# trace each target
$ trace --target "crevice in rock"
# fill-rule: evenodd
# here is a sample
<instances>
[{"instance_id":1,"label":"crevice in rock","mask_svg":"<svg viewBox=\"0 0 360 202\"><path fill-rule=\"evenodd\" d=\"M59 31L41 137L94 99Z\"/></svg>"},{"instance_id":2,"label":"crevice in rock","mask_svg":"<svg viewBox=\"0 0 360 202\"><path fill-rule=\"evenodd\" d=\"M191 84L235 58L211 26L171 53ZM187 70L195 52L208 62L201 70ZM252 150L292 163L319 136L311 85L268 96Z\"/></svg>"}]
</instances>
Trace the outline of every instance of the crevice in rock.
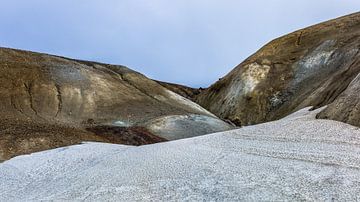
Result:
<instances>
[{"instance_id":1,"label":"crevice in rock","mask_svg":"<svg viewBox=\"0 0 360 202\"><path fill-rule=\"evenodd\" d=\"M301 44L302 37L303 33L303 31L301 31L297 38L296 42L296 46L300 46Z\"/></svg>"},{"instance_id":2,"label":"crevice in rock","mask_svg":"<svg viewBox=\"0 0 360 202\"><path fill-rule=\"evenodd\" d=\"M34 115L38 115L38 114L35 108L34 109L33 100L33 96L31 91L33 84L31 81L29 84L23 83L24 86L28 94L29 98L30 106L31 110L36 114Z\"/></svg>"},{"instance_id":3,"label":"crevice in rock","mask_svg":"<svg viewBox=\"0 0 360 202\"><path fill-rule=\"evenodd\" d=\"M111 72L116 75L117 75L118 78L133 87L140 92L153 99L157 101L163 102L162 101L155 98L155 97L151 95L139 88L135 85L123 75L115 71L108 67L104 66L106 69L107 70ZM98 68L93 65L93 68L98 70L104 72L104 71Z\"/></svg>"},{"instance_id":4,"label":"crevice in rock","mask_svg":"<svg viewBox=\"0 0 360 202\"><path fill-rule=\"evenodd\" d=\"M10 103L13 108L17 111L22 114L24 114L21 108L20 110L16 105L14 100L14 96L10 96Z\"/></svg>"},{"instance_id":5,"label":"crevice in rock","mask_svg":"<svg viewBox=\"0 0 360 202\"><path fill-rule=\"evenodd\" d=\"M57 96L58 104L57 111L55 117L56 117L61 113L63 104L62 101L62 96L60 86L61 85L55 84L56 91L57 93L56 98Z\"/></svg>"},{"instance_id":6,"label":"crevice in rock","mask_svg":"<svg viewBox=\"0 0 360 202\"><path fill-rule=\"evenodd\" d=\"M106 69L117 76L120 80L124 80L123 77L123 75L113 70L112 69L105 66ZM101 69L100 71L102 71ZM94 67L95 69L95 66Z\"/></svg>"},{"instance_id":7,"label":"crevice in rock","mask_svg":"<svg viewBox=\"0 0 360 202\"><path fill-rule=\"evenodd\" d=\"M23 84L29 97L30 107L30 108L34 113L34 114L40 118L46 120L40 116L34 106L34 97L32 91L33 86L33 82L28 83L30 84L24 83Z\"/></svg>"}]
</instances>

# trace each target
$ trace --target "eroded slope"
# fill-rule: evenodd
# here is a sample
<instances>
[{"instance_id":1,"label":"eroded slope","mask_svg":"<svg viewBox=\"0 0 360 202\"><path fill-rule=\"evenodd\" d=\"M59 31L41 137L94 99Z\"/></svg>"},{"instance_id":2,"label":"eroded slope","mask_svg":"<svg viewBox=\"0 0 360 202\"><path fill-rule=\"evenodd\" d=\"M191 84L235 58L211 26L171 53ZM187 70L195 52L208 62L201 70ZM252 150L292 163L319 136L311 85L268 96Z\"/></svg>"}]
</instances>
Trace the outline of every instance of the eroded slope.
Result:
<instances>
[{"instance_id":1,"label":"eroded slope","mask_svg":"<svg viewBox=\"0 0 360 202\"><path fill-rule=\"evenodd\" d=\"M223 119L229 119L238 125L249 125L278 119L285 116L298 109L308 106L320 107L329 104L329 107L318 117L325 117L350 123L360 126L360 117L356 115L356 109L351 109L360 101L356 93L355 87L346 91L351 81L358 83L354 79L360 71L359 55L360 37L360 12L300 30L274 40L266 45L234 69L226 76L201 93L197 98L198 103ZM342 114L346 107L354 113L350 119L346 113Z\"/></svg>"},{"instance_id":2,"label":"eroded slope","mask_svg":"<svg viewBox=\"0 0 360 202\"><path fill-rule=\"evenodd\" d=\"M191 101L163 87L145 76L126 67L76 60L44 54L5 48L0 48L0 122L3 124L0 129L0 159L8 158L13 155L68 145L85 141L94 140L117 143L124 143L136 145L163 141L164 137L156 137L163 132L171 133L170 128L160 128L159 134L154 134L149 131L150 124L153 119L190 115L196 115L218 120L214 115ZM226 130L231 127L223 121L220 127L215 128L211 132ZM181 137L185 136L190 128L185 125L181 126L182 130ZM17 142L17 138L21 139L23 147L10 143ZM199 127L203 127L201 122L192 124ZM127 127L136 127L134 130L127 131ZM74 131L67 136L64 131L70 131ZM190 136L202 135L206 133L197 133ZM108 138L109 134L114 136L114 139ZM56 144L61 139L61 144ZM72 135L79 133L76 137ZM116 129L112 127L121 127ZM104 129L108 129L107 133Z\"/></svg>"}]
</instances>

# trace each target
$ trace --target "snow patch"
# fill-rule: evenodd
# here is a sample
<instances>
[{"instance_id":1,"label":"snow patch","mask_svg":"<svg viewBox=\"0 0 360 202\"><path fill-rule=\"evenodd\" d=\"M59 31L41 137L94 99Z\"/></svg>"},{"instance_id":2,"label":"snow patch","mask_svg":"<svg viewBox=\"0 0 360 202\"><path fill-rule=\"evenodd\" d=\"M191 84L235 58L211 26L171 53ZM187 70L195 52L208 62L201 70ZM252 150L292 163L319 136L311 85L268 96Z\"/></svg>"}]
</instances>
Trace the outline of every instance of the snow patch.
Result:
<instances>
[{"instance_id":1,"label":"snow patch","mask_svg":"<svg viewBox=\"0 0 360 202\"><path fill-rule=\"evenodd\" d=\"M130 122L126 122L119 120L118 121L114 121L112 125L122 127L129 127L133 124L128 123Z\"/></svg>"},{"instance_id":2,"label":"snow patch","mask_svg":"<svg viewBox=\"0 0 360 202\"><path fill-rule=\"evenodd\" d=\"M310 111L308 107L280 120L203 136L137 147L99 143L90 143L51 150L30 155L20 156L0 164L0 201L76 201L80 200L95 201L238 201L359 201L360 185L360 132L359 128L340 122L329 120L319 120L314 117L321 109Z\"/></svg>"}]
</instances>

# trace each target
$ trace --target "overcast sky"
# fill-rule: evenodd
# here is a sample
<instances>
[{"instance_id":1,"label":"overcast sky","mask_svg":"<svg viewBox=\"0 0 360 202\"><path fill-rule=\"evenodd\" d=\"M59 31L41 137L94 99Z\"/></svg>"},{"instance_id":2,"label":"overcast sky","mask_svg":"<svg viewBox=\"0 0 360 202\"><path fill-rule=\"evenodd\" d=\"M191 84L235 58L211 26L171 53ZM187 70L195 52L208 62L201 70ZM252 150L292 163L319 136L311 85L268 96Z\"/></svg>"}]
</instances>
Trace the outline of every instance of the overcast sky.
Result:
<instances>
[{"instance_id":1,"label":"overcast sky","mask_svg":"<svg viewBox=\"0 0 360 202\"><path fill-rule=\"evenodd\" d=\"M307 26L337 17L359 11L360 7L360 0L0 0L0 46L36 51L65 56L73 58L125 65L155 79L189 85L195 87L205 87L217 80L266 43L272 39Z\"/></svg>"}]
</instances>

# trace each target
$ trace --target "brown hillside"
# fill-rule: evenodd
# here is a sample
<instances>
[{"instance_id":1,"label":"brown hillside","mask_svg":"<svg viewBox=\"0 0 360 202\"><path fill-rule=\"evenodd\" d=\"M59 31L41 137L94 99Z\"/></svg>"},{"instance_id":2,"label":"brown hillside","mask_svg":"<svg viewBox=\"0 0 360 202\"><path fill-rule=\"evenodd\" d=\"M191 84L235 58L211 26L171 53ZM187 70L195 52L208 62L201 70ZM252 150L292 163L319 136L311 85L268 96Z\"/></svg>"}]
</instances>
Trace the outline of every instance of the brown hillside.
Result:
<instances>
[{"instance_id":1,"label":"brown hillside","mask_svg":"<svg viewBox=\"0 0 360 202\"><path fill-rule=\"evenodd\" d=\"M327 109L318 115L319 118L326 118L338 120L360 126L359 103L360 99L358 95L360 82L356 77L360 71L360 58L359 54L360 38L360 13L356 13L303 29L273 40L239 65L223 78L201 93L197 98L198 103L221 118L229 119L239 125L249 125L278 119L307 106L313 106L317 107L329 105Z\"/></svg>"}]
</instances>

